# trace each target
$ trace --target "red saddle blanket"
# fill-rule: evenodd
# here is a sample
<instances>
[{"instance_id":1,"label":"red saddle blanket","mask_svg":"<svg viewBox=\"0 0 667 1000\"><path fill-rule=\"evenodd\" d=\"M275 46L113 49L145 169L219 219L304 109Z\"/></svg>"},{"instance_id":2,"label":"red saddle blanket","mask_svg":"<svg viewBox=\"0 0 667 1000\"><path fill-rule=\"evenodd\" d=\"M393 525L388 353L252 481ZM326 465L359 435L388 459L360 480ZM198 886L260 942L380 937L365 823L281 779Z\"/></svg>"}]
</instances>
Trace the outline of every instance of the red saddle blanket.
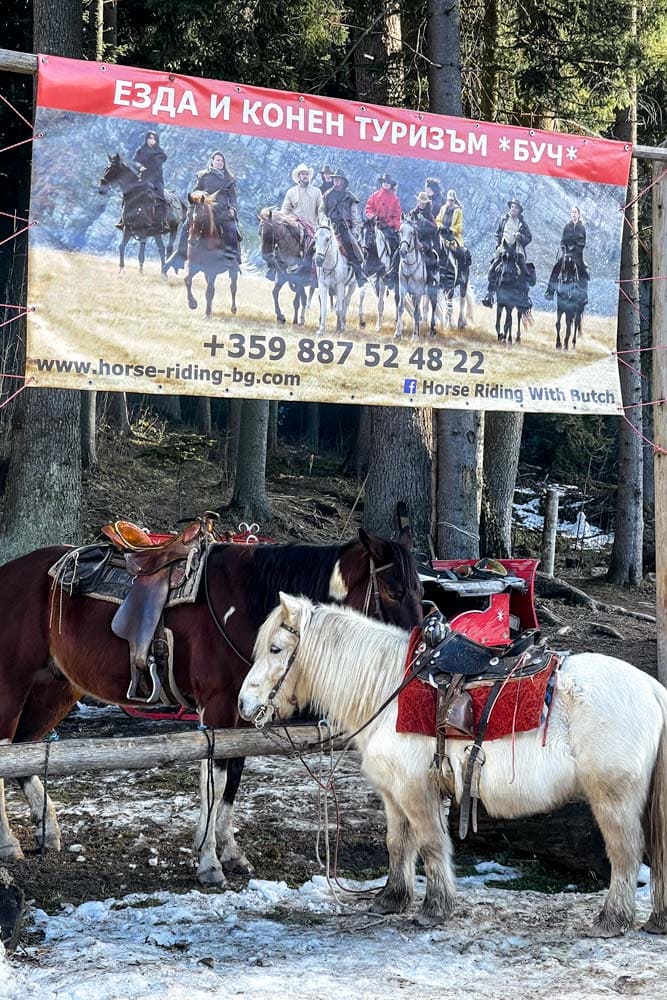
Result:
<instances>
[{"instance_id":1,"label":"red saddle blanket","mask_svg":"<svg viewBox=\"0 0 667 1000\"><path fill-rule=\"evenodd\" d=\"M559 658L554 654L544 669L531 676L508 680L500 692L487 723L484 741L498 739L516 732L525 732L539 727L546 717L545 709L550 703L553 692L550 682L559 663ZM416 678L398 695L398 714L396 731L434 737L436 716L436 688ZM465 686L472 698L475 733L493 682L483 681ZM470 738L457 733L450 738ZM412 658L409 651L408 665Z\"/></svg>"}]
</instances>

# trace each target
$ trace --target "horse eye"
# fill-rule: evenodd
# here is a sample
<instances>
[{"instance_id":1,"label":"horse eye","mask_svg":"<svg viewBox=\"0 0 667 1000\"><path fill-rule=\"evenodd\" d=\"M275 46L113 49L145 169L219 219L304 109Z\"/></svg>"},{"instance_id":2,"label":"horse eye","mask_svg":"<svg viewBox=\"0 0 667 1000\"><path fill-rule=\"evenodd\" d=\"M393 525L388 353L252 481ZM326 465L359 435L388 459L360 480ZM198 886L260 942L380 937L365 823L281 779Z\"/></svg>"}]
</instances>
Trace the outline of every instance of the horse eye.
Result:
<instances>
[{"instance_id":1,"label":"horse eye","mask_svg":"<svg viewBox=\"0 0 667 1000\"><path fill-rule=\"evenodd\" d=\"M280 648L274 645L273 644L270 648L270 653L273 655L279 654L282 650Z\"/></svg>"}]
</instances>

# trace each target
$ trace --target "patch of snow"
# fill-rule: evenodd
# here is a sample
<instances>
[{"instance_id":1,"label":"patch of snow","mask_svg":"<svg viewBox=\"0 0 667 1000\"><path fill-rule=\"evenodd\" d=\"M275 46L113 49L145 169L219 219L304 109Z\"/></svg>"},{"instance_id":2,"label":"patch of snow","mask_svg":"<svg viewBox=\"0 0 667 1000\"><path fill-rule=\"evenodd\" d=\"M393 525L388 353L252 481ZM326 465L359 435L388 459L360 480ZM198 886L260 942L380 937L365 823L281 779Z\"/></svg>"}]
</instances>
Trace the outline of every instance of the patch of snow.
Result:
<instances>
[{"instance_id":1,"label":"patch of snow","mask_svg":"<svg viewBox=\"0 0 667 1000\"><path fill-rule=\"evenodd\" d=\"M395 1000L398 990L403 1000L462 1000L481 996L493 1000L517 997L546 1000L557 993L572 1000L591 1000L621 993L663 1000L667 978L667 957L663 941L634 929L625 938L602 941L584 935L605 894L513 892L470 883L469 878L513 877L515 870L492 862L477 865L478 875L460 879L456 909L446 926L425 929L414 921L414 913L382 919L367 912L368 901L336 902L325 879L317 876L295 890L280 882L252 879L244 891L137 894L65 907L55 917L34 909L30 924L44 939L9 960L0 952L0 1000L197 1000L243 996L258 1000L314 1000L333 995L339 1000ZM373 883L347 883L350 888L364 891L378 886ZM638 900L644 918L649 908L642 892ZM424 878L417 879L418 896L423 894Z\"/></svg>"}]
</instances>

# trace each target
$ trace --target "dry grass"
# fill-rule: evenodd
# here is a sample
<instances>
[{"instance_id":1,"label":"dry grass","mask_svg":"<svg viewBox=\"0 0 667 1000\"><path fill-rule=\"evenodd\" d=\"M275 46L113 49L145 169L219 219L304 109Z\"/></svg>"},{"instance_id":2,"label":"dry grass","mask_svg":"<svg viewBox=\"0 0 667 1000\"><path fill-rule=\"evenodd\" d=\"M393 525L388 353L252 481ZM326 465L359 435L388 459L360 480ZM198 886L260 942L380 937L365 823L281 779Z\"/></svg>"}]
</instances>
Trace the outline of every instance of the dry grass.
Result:
<instances>
[{"instance_id":1,"label":"dry grass","mask_svg":"<svg viewBox=\"0 0 667 1000\"><path fill-rule=\"evenodd\" d=\"M417 345L411 340L412 322L406 315L405 333L393 359L394 304L387 299L383 331L376 334L374 294L366 295L366 329L358 329L358 291L352 298L345 335L335 335L335 316L329 315L328 338L353 342L354 347L345 365L304 363L297 360L297 342L303 337L315 338L320 313L316 298L308 312L304 327L281 326L275 321L270 284L261 274L243 274L239 281L237 317L230 316L229 278L218 276L212 320L204 319L204 277L194 279L198 310L188 310L182 278L161 279L155 258L148 258L144 277L139 274L136 260L131 257L121 277L114 259L42 250L31 252L30 302L38 308L31 318L30 353L32 357L98 359L125 364L152 364L159 368L192 363L225 371L253 369L257 377L293 373L300 375L300 388L293 391L280 384L255 387L251 394L283 399L294 398L339 401L431 405L435 398L421 393L421 379L428 378L444 384L468 385L472 395L476 384L500 385L507 388L541 386L599 390L616 384L615 331L613 318L585 317L585 334L574 353L555 353L554 312L534 310L535 323L511 349L498 344L494 328L495 313L476 305L472 323L465 331L440 329L434 338L424 336ZM284 336L288 348L284 358L275 361L230 359L221 351L214 359L205 345L213 333L229 347L230 334ZM187 382L161 377L128 379L122 387L137 391L185 392L196 395L249 395L249 386L226 379L216 388L209 381ZM442 349L442 368L433 372L410 363L417 346ZM454 352L482 351L484 374L453 370L462 356ZM384 360L397 362L395 366L364 367L363 358L368 343L382 343ZM85 387L91 384L85 375L68 375L49 383ZM118 377L97 375L94 383L100 388L120 388ZM418 378L418 394L408 398L403 392L404 377ZM288 320L292 313L292 295L286 286L280 301ZM473 395L467 399L448 397L452 405L480 406ZM600 405L577 405L578 412L600 412ZM540 409L560 410L564 404L543 402ZM519 408L518 400L504 399L503 408ZM27 370L44 384L34 364Z\"/></svg>"}]
</instances>

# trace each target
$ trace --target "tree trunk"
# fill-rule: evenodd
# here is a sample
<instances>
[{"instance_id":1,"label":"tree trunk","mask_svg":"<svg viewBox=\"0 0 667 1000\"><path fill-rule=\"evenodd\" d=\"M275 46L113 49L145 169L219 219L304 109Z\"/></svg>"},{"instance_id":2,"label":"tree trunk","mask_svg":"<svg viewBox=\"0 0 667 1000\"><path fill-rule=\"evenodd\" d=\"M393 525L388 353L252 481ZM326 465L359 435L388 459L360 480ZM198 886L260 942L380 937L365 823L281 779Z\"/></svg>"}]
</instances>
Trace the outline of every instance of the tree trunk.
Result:
<instances>
[{"instance_id":1,"label":"tree trunk","mask_svg":"<svg viewBox=\"0 0 667 1000\"><path fill-rule=\"evenodd\" d=\"M494 412L485 413L484 432L483 489L480 529L480 551L482 555L506 558L511 557L512 539L511 533L512 521L512 506L518 465L524 413Z\"/></svg>"},{"instance_id":2,"label":"tree trunk","mask_svg":"<svg viewBox=\"0 0 667 1000\"><path fill-rule=\"evenodd\" d=\"M80 391L59 389L28 389L17 399L12 421L11 451L7 480L5 513L0 530L0 559L4 562L39 547L59 542L75 543L80 541L82 496L81 489ZM82 58L82 9L80 0L34 0L33 10L34 26L33 50L40 52Z\"/></svg>"},{"instance_id":3,"label":"tree trunk","mask_svg":"<svg viewBox=\"0 0 667 1000\"><path fill-rule=\"evenodd\" d=\"M637 174L636 160L632 159L625 214L622 244L617 346L625 363L620 366L620 379L626 419L619 419L619 481L616 498L615 531L607 579L617 585L635 586L641 583L643 572L643 449L640 435L642 429L642 398L640 341L639 272ZM630 106L616 112L615 137L621 140L636 143L636 80L631 86L632 101Z\"/></svg>"},{"instance_id":4,"label":"tree trunk","mask_svg":"<svg viewBox=\"0 0 667 1000\"><path fill-rule=\"evenodd\" d=\"M114 430L117 435L122 437L129 436L131 429L128 409L127 394L123 392L108 392L106 410L108 423Z\"/></svg>"},{"instance_id":5,"label":"tree trunk","mask_svg":"<svg viewBox=\"0 0 667 1000\"><path fill-rule=\"evenodd\" d=\"M88 15L87 40L87 53L90 60L101 61L103 57L104 43L104 0L87 0L86 6Z\"/></svg>"},{"instance_id":6,"label":"tree trunk","mask_svg":"<svg viewBox=\"0 0 667 1000\"><path fill-rule=\"evenodd\" d=\"M82 467L86 469L93 468L98 464L96 444L96 431L97 393L93 391L81 393L81 412L80 416L81 434Z\"/></svg>"},{"instance_id":7,"label":"tree trunk","mask_svg":"<svg viewBox=\"0 0 667 1000\"><path fill-rule=\"evenodd\" d=\"M476 558L479 554L479 514L481 479L479 464L482 421L479 413L460 410L439 410L437 417L438 454L437 477L437 550L439 555L449 558ZM429 0L427 34L428 49L429 109L434 113L462 116L459 0Z\"/></svg>"},{"instance_id":8,"label":"tree trunk","mask_svg":"<svg viewBox=\"0 0 667 1000\"><path fill-rule=\"evenodd\" d=\"M267 451L269 456L275 455L277 451L278 441L278 426L279 404L278 400L271 400L269 406L269 421L267 439Z\"/></svg>"},{"instance_id":9,"label":"tree trunk","mask_svg":"<svg viewBox=\"0 0 667 1000\"><path fill-rule=\"evenodd\" d=\"M105 49L117 47L117 0L103 0L103 41Z\"/></svg>"},{"instance_id":10,"label":"tree trunk","mask_svg":"<svg viewBox=\"0 0 667 1000\"><path fill-rule=\"evenodd\" d=\"M433 443L432 410L420 408L408 409L393 407L372 408L371 447L363 522L366 529L375 533L390 537L396 533L396 505L400 500L406 503L416 549L427 561L430 557L430 526L431 458Z\"/></svg>"},{"instance_id":11,"label":"tree trunk","mask_svg":"<svg viewBox=\"0 0 667 1000\"><path fill-rule=\"evenodd\" d=\"M238 463L239 445L244 402L244 399L230 399L229 404L229 414L225 455L225 466L222 479L226 479L226 487L231 490L234 486Z\"/></svg>"},{"instance_id":12,"label":"tree trunk","mask_svg":"<svg viewBox=\"0 0 667 1000\"><path fill-rule=\"evenodd\" d=\"M211 402L210 397L198 397L197 404L197 432L210 439L213 435L212 425Z\"/></svg>"},{"instance_id":13,"label":"tree trunk","mask_svg":"<svg viewBox=\"0 0 667 1000\"><path fill-rule=\"evenodd\" d=\"M391 537L396 531L395 506L400 500L407 503L416 545L428 557L430 536L432 423L431 410L416 411L406 407L364 407L361 414L357 444L357 467L363 476L364 417L369 418L371 436L363 522L366 529ZM378 19L376 6L367 8L368 33L355 52L355 77L358 98L378 104L401 104L404 98L403 77L401 60L402 46L401 26L397 3L386 0L381 8L383 16Z\"/></svg>"},{"instance_id":14,"label":"tree trunk","mask_svg":"<svg viewBox=\"0 0 667 1000\"><path fill-rule=\"evenodd\" d=\"M153 412L179 424L182 420L180 396L174 395L151 394L147 396L148 404Z\"/></svg>"},{"instance_id":15,"label":"tree trunk","mask_svg":"<svg viewBox=\"0 0 667 1000\"><path fill-rule=\"evenodd\" d=\"M480 117L485 121L494 121L496 116L498 99L498 71L497 64L498 26L498 11L497 0L485 0L482 28L482 42L480 84Z\"/></svg>"},{"instance_id":16,"label":"tree trunk","mask_svg":"<svg viewBox=\"0 0 667 1000\"><path fill-rule=\"evenodd\" d=\"M305 403L306 413L306 446L310 454L317 454L319 447L320 419L320 413L319 402Z\"/></svg>"},{"instance_id":17,"label":"tree trunk","mask_svg":"<svg viewBox=\"0 0 667 1000\"><path fill-rule=\"evenodd\" d=\"M229 509L248 523L256 522L263 528L272 520L272 514L266 492L265 478L269 404L267 400L254 400L244 399L243 404L239 441L238 457L233 496Z\"/></svg>"}]
</instances>

